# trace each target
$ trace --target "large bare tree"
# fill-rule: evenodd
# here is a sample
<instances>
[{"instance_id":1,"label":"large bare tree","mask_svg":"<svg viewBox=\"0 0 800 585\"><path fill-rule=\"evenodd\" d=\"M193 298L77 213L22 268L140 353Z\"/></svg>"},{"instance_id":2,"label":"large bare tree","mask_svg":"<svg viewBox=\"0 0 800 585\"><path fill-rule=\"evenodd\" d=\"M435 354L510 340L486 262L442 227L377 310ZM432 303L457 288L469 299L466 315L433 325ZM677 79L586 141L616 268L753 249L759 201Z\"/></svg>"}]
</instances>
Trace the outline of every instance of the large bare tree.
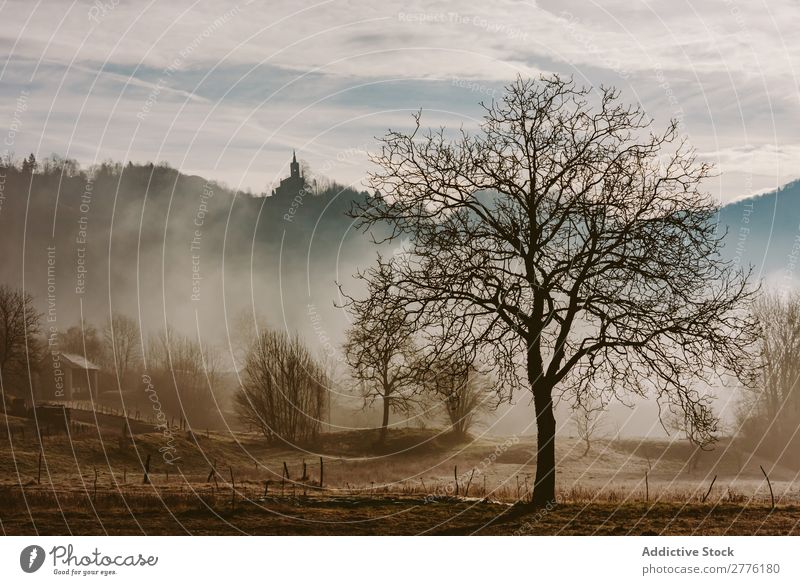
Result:
<instances>
[{"instance_id":1,"label":"large bare tree","mask_svg":"<svg viewBox=\"0 0 800 585\"><path fill-rule=\"evenodd\" d=\"M512 82L502 100L488 104L478 133L421 130L419 113L413 132L389 131L372 160L379 168L370 179L376 195L352 211L362 227L380 235L389 225L389 238L409 238L409 253L382 261L361 275L411 315L419 331L433 331L429 339L463 341L489 352L507 389L526 387L532 392L536 415L538 445L533 504L542 507L555 500L555 393L568 394L576 404L587 396L654 395L662 409L679 413L697 436L710 437L715 427L706 388L728 374L750 379L749 366L740 357L753 341L754 322L743 307L753 294L746 273L721 258L722 235L715 224L717 205L700 185L712 171L679 136L677 121L657 133L641 108L621 102L617 90L578 88L572 80L554 75Z\"/></svg>"}]
</instances>

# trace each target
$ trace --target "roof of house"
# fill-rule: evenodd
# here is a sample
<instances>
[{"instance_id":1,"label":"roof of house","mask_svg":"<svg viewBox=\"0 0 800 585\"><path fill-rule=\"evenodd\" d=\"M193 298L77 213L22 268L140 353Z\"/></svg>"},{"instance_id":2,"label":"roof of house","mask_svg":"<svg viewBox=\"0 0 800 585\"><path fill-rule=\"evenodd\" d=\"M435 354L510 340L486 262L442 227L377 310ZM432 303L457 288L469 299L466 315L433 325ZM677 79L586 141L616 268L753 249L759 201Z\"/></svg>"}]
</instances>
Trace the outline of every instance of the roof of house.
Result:
<instances>
[{"instance_id":1,"label":"roof of house","mask_svg":"<svg viewBox=\"0 0 800 585\"><path fill-rule=\"evenodd\" d=\"M60 355L61 358L72 366L76 368L87 370L100 370L100 367L98 366L79 354L67 353L62 352Z\"/></svg>"}]
</instances>

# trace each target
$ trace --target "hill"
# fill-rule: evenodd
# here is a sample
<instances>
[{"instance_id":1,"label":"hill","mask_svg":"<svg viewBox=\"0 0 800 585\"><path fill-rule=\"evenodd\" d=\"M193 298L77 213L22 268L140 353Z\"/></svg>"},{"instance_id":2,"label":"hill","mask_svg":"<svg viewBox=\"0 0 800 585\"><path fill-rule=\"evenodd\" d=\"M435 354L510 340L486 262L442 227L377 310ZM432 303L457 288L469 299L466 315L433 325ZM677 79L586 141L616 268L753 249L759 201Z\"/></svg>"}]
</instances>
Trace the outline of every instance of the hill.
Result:
<instances>
[{"instance_id":1,"label":"hill","mask_svg":"<svg viewBox=\"0 0 800 585\"><path fill-rule=\"evenodd\" d=\"M366 194L335 185L293 198L242 193L201 177L184 174L166 165L105 163L85 171L72 163L55 159L31 175L14 166L0 169L4 177L0 214L0 243L7 252L0 268L0 281L23 286L36 297L37 305L46 316L47 325L63 330L81 320L102 327L111 309L139 319L145 331L163 328L167 323L193 335L200 329L204 338L225 341L229 322L241 311L261 313L276 327L296 329L310 339L318 339L320 327L329 332L339 331L344 318L332 305L338 293L336 281L347 281L361 262L371 261L374 253L364 235L354 232L345 211Z\"/></svg>"},{"instance_id":2,"label":"hill","mask_svg":"<svg viewBox=\"0 0 800 585\"><path fill-rule=\"evenodd\" d=\"M723 207L719 215L720 227L727 230L725 253L744 265L751 264L755 267L755 275L766 280L772 286L787 287L800 285L800 180L790 183L774 191L741 200Z\"/></svg>"}]
</instances>

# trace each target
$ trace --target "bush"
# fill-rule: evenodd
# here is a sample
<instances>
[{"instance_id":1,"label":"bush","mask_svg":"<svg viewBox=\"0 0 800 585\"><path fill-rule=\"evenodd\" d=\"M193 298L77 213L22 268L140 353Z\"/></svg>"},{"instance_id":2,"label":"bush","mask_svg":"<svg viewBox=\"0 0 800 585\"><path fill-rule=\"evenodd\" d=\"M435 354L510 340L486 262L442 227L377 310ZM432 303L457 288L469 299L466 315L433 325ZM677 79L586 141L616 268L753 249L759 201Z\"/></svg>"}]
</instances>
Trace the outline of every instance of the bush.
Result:
<instances>
[{"instance_id":1,"label":"bush","mask_svg":"<svg viewBox=\"0 0 800 585\"><path fill-rule=\"evenodd\" d=\"M241 388L237 393L235 399L238 414L243 422L259 429L271 442L308 443L314 442L318 437L327 400L329 381L324 368L317 362L299 339L280 332L266 331L254 342L247 354Z\"/></svg>"}]
</instances>

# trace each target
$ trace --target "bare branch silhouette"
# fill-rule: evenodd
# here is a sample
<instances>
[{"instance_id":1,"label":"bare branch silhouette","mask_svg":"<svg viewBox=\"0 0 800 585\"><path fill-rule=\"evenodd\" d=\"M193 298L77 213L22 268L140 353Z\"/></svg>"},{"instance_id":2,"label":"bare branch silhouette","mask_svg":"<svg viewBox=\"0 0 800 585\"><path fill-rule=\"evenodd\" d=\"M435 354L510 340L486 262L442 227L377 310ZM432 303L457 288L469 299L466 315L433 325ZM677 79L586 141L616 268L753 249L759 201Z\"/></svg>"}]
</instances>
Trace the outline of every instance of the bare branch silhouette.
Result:
<instances>
[{"instance_id":1,"label":"bare branch silhouette","mask_svg":"<svg viewBox=\"0 0 800 585\"><path fill-rule=\"evenodd\" d=\"M679 136L676 120L656 134L641 107L623 104L616 89L579 89L572 80L553 75L511 83L504 98L487 106L479 135L462 131L453 136L444 129L422 131L418 113L414 132L390 131L382 140L382 149L371 158L379 169L370 178L377 195L352 210L362 229L388 233L382 239L409 238L409 253L384 260L360 275L407 312L419 332L430 332L428 343L467 343L487 352L508 392L524 387L531 390L537 418L538 454L533 503L542 507L555 500L555 420L552 403L555 393L569 395L577 405L588 397L654 396L663 410L681 414L697 442L712 441L716 425L706 387L728 373L751 381L753 368L741 356L753 342L755 323L745 306L755 294L748 282L749 273L720 258L721 237L715 225L716 204L700 186L712 171Z\"/></svg>"}]
</instances>

